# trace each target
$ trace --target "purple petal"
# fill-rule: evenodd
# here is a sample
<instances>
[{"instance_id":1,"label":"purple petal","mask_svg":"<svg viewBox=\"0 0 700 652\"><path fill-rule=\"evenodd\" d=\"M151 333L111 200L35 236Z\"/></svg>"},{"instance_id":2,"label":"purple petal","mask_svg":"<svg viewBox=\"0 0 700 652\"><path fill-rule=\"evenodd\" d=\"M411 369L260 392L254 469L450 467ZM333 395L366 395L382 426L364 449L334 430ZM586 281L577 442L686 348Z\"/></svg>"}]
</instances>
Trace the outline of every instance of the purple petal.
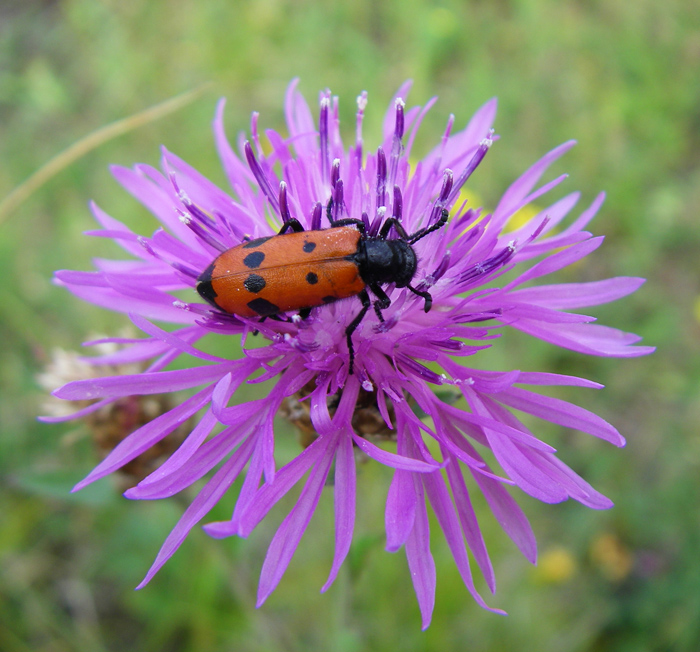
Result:
<instances>
[{"instance_id":1,"label":"purple petal","mask_svg":"<svg viewBox=\"0 0 700 652\"><path fill-rule=\"evenodd\" d=\"M519 445L508 438L493 430L485 429L489 444L497 460L512 480L525 492L543 502L550 503L557 503L566 500L568 496L558 483L554 481L537 465L530 460L525 453L528 449Z\"/></svg>"},{"instance_id":2,"label":"purple petal","mask_svg":"<svg viewBox=\"0 0 700 652\"><path fill-rule=\"evenodd\" d=\"M406 457L385 451L367 440L353 433L353 439L356 445L369 457L382 464L396 469L424 473L434 472L440 469L441 465L432 464L419 460Z\"/></svg>"},{"instance_id":3,"label":"purple petal","mask_svg":"<svg viewBox=\"0 0 700 652\"><path fill-rule=\"evenodd\" d=\"M519 383L538 385L561 386L577 386L598 389L605 387L599 383L578 377L552 373L540 372L521 372L517 381Z\"/></svg>"},{"instance_id":4,"label":"purple petal","mask_svg":"<svg viewBox=\"0 0 700 652\"><path fill-rule=\"evenodd\" d=\"M115 376L70 382L54 392L56 397L66 400L91 400L96 398L129 396L162 393L169 393L191 388L202 384L215 382L230 371L235 374L235 368L241 365L239 361L224 365L199 367L182 370Z\"/></svg>"},{"instance_id":5,"label":"purple petal","mask_svg":"<svg viewBox=\"0 0 700 652\"><path fill-rule=\"evenodd\" d=\"M494 213L494 228L500 229L510 216L517 211L518 207L522 205L524 199L532 189L550 165L575 145L575 141L568 141L551 151L532 166L505 192Z\"/></svg>"},{"instance_id":6,"label":"purple petal","mask_svg":"<svg viewBox=\"0 0 700 652\"><path fill-rule=\"evenodd\" d=\"M498 401L547 421L566 427L583 431L607 441L617 446L624 446L625 440L613 426L595 414L585 409L563 400L545 396L519 388L514 387L493 395Z\"/></svg>"},{"instance_id":7,"label":"purple petal","mask_svg":"<svg viewBox=\"0 0 700 652\"><path fill-rule=\"evenodd\" d=\"M143 493L144 488L157 483L159 484L166 478L172 475L190 461L216 425L217 421L210 411L207 411L184 441L178 448L159 468L144 479L135 487L131 489L128 498L132 499L153 498Z\"/></svg>"},{"instance_id":8,"label":"purple petal","mask_svg":"<svg viewBox=\"0 0 700 652\"><path fill-rule=\"evenodd\" d=\"M414 526L417 502L413 480L413 476L408 471L397 470L392 480L387 498L385 509L386 548L387 552L396 552L405 544Z\"/></svg>"},{"instance_id":9,"label":"purple petal","mask_svg":"<svg viewBox=\"0 0 700 652\"><path fill-rule=\"evenodd\" d=\"M290 84L287 91L285 102L285 110L286 120L290 135L294 143L295 150L299 159L311 158L317 155L318 149L318 140L315 123L308 105L302 94L296 90L299 80L295 79Z\"/></svg>"},{"instance_id":10,"label":"purple petal","mask_svg":"<svg viewBox=\"0 0 700 652\"><path fill-rule=\"evenodd\" d=\"M460 521L461 527L470 550L471 550L491 592L495 594L496 586L495 575L469 494L462 472L458 464L450 461L447 466L447 472L456 510Z\"/></svg>"},{"instance_id":11,"label":"purple petal","mask_svg":"<svg viewBox=\"0 0 700 652\"><path fill-rule=\"evenodd\" d=\"M135 458L162 439L197 412L209 399L212 391L208 388L201 391L166 413L159 416L137 429L119 443L103 461L83 480L74 487L72 491L76 491L120 468L125 464Z\"/></svg>"},{"instance_id":12,"label":"purple petal","mask_svg":"<svg viewBox=\"0 0 700 652\"><path fill-rule=\"evenodd\" d=\"M132 234L132 231L122 223L109 215L100 208L95 202L90 202L90 208L95 218L105 229L126 234ZM139 244L135 244L128 239L120 239L116 240L117 244L134 257L142 259L146 258L144 250Z\"/></svg>"},{"instance_id":13,"label":"purple petal","mask_svg":"<svg viewBox=\"0 0 700 652\"><path fill-rule=\"evenodd\" d=\"M172 470L169 474L157 479L148 478L125 492L123 496L135 500L152 500L170 497L182 491L203 477L228 456L237 457L243 454L248 459L247 448L241 447L235 450L247 436L251 434L250 424L243 424L249 427L233 428L226 428L215 436L204 443L192 454L186 464Z\"/></svg>"},{"instance_id":14,"label":"purple petal","mask_svg":"<svg viewBox=\"0 0 700 652\"><path fill-rule=\"evenodd\" d=\"M137 170L133 170L120 166L112 166L111 171L113 175L122 186L140 202L149 209L158 220L174 232L179 239L188 244L196 244L196 239L190 230L180 222L175 212L173 205L175 198L164 189L169 185L160 172L148 166L139 166ZM144 175L147 171L153 179L157 179L160 183L155 183Z\"/></svg>"},{"instance_id":15,"label":"purple petal","mask_svg":"<svg viewBox=\"0 0 700 652\"><path fill-rule=\"evenodd\" d=\"M588 483L556 457L548 455L542 455L533 451L532 455L540 458L537 463L548 468L547 472L551 477L559 482L567 491L570 497L593 509L610 509L613 505L612 501L597 491Z\"/></svg>"},{"instance_id":16,"label":"purple petal","mask_svg":"<svg viewBox=\"0 0 700 652\"><path fill-rule=\"evenodd\" d=\"M599 305L613 301L633 293L644 283L646 279L627 277L617 277L601 281L576 284L565 284L538 286L512 291L509 296L519 302L528 302L541 306L559 310L566 310Z\"/></svg>"},{"instance_id":17,"label":"purple petal","mask_svg":"<svg viewBox=\"0 0 700 652\"><path fill-rule=\"evenodd\" d=\"M528 561L534 564L537 558L537 546L535 537L531 527L524 513L502 484L486 476L472 472L474 479L480 488L489 506L497 521Z\"/></svg>"},{"instance_id":18,"label":"purple petal","mask_svg":"<svg viewBox=\"0 0 700 652\"><path fill-rule=\"evenodd\" d=\"M152 293L146 298L139 299L134 297L126 297L113 289L101 287L94 288L70 285L66 288L76 296L88 302L118 312L127 313L136 313L150 319L180 324L192 324L197 316L175 305L172 297L165 293Z\"/></svg>"},{"instance_id":19,"label":"purple petal","mask_svg":"<svg viewBox=\"0 0 700 652\"><path fill-rule=\"evenodd\" d=\"M104 399L96 402L82 409L64 416L40 416L36 418L41 422L46 423L59 423L84 417L95 412L112 403L115 399L112 398L108 399Z\"/></svg>"},{"instance_id":20,"label":"purple petal","mask_svg":"<svg viewBox=\"0 0 700 652\"><path fill-rule=\"evenodd\" d=\"M467 162L472 156L482 140L486 137L493 125L497 110L497 99L493 98L480 107L463 130L449 137L442 153L442 166L454 170L459 170L465 166ZM427 162L432 162L433 157L437 157L439 150L437 149L427 158Z\"/></svg>"},{"instance_id":21,"label":"purple petal","mask_svg":"<svg viewBox=\"0 0 700 652\"><path fill-rule=\"evenodd\" d=\"M459 523L454 510L442 477L435 475L426 475L421 477L432 507L449 547L461 576L470 593L478 604L484 608L499 613L504 614L503 610L490 609L476 589L471 572L469 561Z\"/></svg>"},{"instance_id":22,"label":"purple petal","mask_svg":"<svg viewBox=\"0 0 700 652\"><path fill-rule=\"evenodd\" d=\"M521 320L510 326L540 339L565 348L591 355L614 357L636 357L651 354L656 347L641 346L631 347L642 339L634 334L595 324L575 324L559 325L555 328L540 322Z\"/></svg>"},{"instance_id":23,"label":"purple petal","mask_svg":"<svg viewBox=\"0 0 700 652\"><path fill-rule=\"evenodd\" d=\"M239 535L246 538L278 501L311 469L325 457L329 448L334 444L335 438L331 435L325 435L317 439L300 454L276 473L274 481L261 487L240 518L239 525Z\"/></svg>"},{"instance_id":24,"label":"purple petal","mask_svg":"<svg viewBox=\"0 0 700 652\"><path fill-rule=\"evenodd\" d=\"M200 491L192 503L187 509L167 538L157 555L156 559L143 580L136 588L142 589L180 546L192 528L212 509L231 486L243 468L248 459L248 454L254 438L250 437L241 447L245 451L239 451L240 454L228 460Z\"/></svg>"},{"instance_id":25,"label":"purple petal","mask_svg":"<svg viewBox=\"0 0 700 652\"><path fill-rule=\"evenodd\" d=\"M232 149L225 133L224 124L225 99L221 99L217 104L215 118L213 122L213 127L216 146L219 156L230 183L234 189L239 194L246 189L246 182L252 181L253 177L248 167L241 162Z\"/></svg>"},{"instance_id":26,"label":"purple petal","mask_svg":"<svg viewBox=\"0 0 700 652\"><path fill-rule=\"evenodd\" d=\"M196 358L213 362L229 362L224 358L207 354L191 346L183 339L178 335L164 331L140 316L136 314L130 314L129 316L134 325L141 330L152 337L168 345L171 350L179 350L180 352L188 354Z\"/></svg>"},{"instance_id":27,"label":"purple petal","mask_svg":"<svg viewBox=\"0 0 700 652\"><path fill-rule=\"evenodd\" d=\"M341 433L339 439L335 460L334 504L335 508L335 552L332 567L328 578L320 592L325 592L335 580L342 564L348 554L352 540L355 518L356 484L355 459L351 438L345 433Z\"/></svg>"},{"instance_id":28,"label":"purple petal","mask_svg":"<svg viewBox=\"0 0 700 652\"><path fill-rule=\"evenodd\" d=\"M282 523L274 536L270 545L262 568L256 606L261 606L276 587L284 574L317 505L319 500L334 457L337 439L331 439L323 452L323 455L312 468L309 477L296 505Z\"/></svg>"},{"instance_id":29,"label":"purple petal","mask_svg":"<svg viewBox=\"0 0 700 652\"><path fill-rule=\"evenodd\" d=\"M536 264L509 284L504 287L505 291L539 277L550 274L574 263L588 255L597 249L603 242L604 237L595 237L585 241L571 246L561 251L550 256L544 260Z\"/></svg>"},{"instance_id":30,"label":"purple petal","mask_svg":"<svg viewBox=\"0 0 700 652\"><path fill-rule=\"evenodd\" d=\"M82 360L96 366L109 365L117 366L143 362L159 356L169 351L169 347L165 343L150 339L135 340L133 344L107 354L97 356L81 357ZM184 340L192 339L193 340L203 335L199 328L195 326L195 333L187 332L191 329L183 329L178 332L179 337ZM93 346L103 342L85 342L82 346Z\"/></svg>"},{"instance_id":31,"label":"purple petal","mask_svg":"<svg viewBox=\"0 0 700 652\"><path fill-rule=\"evenodd\" d=\"M430 550L429 527L423 489L418 487L419 482L418 478L413 478L416 485L417 505L414 525L406 542L406 555L411 577L421 613L423 631L429 626L432 616L435 600L436 572L434 560Z\"/></svg>"}]
</instances>

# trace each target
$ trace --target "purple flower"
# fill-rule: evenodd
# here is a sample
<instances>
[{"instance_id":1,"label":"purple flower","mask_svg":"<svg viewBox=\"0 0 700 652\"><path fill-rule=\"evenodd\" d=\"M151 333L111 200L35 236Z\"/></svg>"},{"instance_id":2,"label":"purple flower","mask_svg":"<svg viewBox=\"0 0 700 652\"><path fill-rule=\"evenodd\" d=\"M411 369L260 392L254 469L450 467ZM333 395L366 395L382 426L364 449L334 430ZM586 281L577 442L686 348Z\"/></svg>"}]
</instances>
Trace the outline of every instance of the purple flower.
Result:
<instances>
[{"instance_id":1,"label":"purple flower","mask_svg":"<svg viewBox=\"0 0 700 652\"><path fill-rule=\"evenodd\" d=\"M163 150L162 173L148 165L113 169L116 179L163 224L151 237L141 237L94 205L93 212L102 229L89 234L112 239L130 254L128 260L96 260L97 272L58 271L57 281L82 299L127 314L146 337L109 340L122 345L117 351L91 358L93 365L148 365L143 372L69 382L54 393L60 399L95 402L71 416L80 418L124 397L188 391L187 398L131 433L75 490L121 468L198 413L202 414L178 449L155 471L124 494L132 499L161 499L180 492L214 471L168 537L141 586L148 582L241 474L246 475L230 520L204 525L211 537L247 536L284 494L307 476L298 501L274 535L261 571L258 604L262 604L281 579L332 473L335 508L335 554L324 590L332 584L350 548L355 518L356 452L395 469L386 502L387 551L404 547L425 627L430 623L435 593L435 565L429 548L428 499L466 585L480 606L487 606L474 587L467 551L471 551L490 591L496 591L494 574L469 493L480 489L500 525L529 561L535 561L536 545L530 526L506 487L511 484L543 502L556 503L571 497L594 509L609 508L612 503L556 458L555 449L540 440L513 414L514 410L621 445L625 441L611 425L585 409L530 389L558 385L600 388L599 384L580 378L543 372L489 371L479 368L479 351L495 344L506 326L562 347L590 355L628 357L651 353L651 347L632 347L639 337L592 323L594 318L570 311L612 301L635 291L644 280L620 277L597 282L537 285L532 282L581 260L603 242L584 230L602 204L603 194L565 225L580 195L575 192L547 206L513 229L510 218L561 182L564 175L535 188L547 168L575 144L563 143L532 166L505 193L492 214L467 206L460 193L494 142L495 99L485 103L461 132L453 133L453 115L438 145L422 160L415 159L411 146L429 107L404 108L410 84L401 86L385 117L383 139L377 150L366 151L361 130L368 96L359 96L354 144L346 150L341 142L337 98L323 91L317 123L293 81L286 96L287 137L268 129L264 148L258 130L258 115L253 113L250 139L239 138L237 156L224 134L222 101L214 122L216 144L234 196L228 195L175 155ZM369 235L376 235L386 219L396 217L409 234L435 224L447 209L449 223L413 244L419 260L414 289L432 295L432 309L426 312L424 298L406 288L383 286L391 302L382 322L371 309L352 336L356 356L352 374L345 331L362 307L357 297L313 309L308 319L258 321L224 313L202 302L194 289L198 277L220 253L249 239L275 235L283 223L295 217L307 229L328 228L327 206L333 219L362 219ZM307 428L308 446L289 463L277 469L273 420L280 411ZM243 356L231 359L205 353L195 345L209 333L242 336ZM247 403L228 405L241 384L274 380L271 392ZM370 441L379 430L397 443L392 453ZM251 335L257 332L256 348L245 348ZM153 321L178 325L165 331Z\"/></svg>"}]
</instances>

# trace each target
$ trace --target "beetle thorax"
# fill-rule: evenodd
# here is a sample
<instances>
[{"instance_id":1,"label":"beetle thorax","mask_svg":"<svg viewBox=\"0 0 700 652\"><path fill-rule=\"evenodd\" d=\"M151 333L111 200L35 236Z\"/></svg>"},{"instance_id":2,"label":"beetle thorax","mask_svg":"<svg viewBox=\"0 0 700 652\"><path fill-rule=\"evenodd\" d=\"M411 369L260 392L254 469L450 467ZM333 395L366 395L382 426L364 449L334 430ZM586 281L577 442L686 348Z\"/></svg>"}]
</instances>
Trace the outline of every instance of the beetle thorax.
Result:
<instances>
[{"instance_id":1,"label":"beetle thorax","mask_svg":"<svg viewBox=\"0 0 700 652\"><path fill-rule=\"evenodd\" d=\"M417 259L414 251L408 243L400 239L386 240L379 238L367 238L360 241L356 259L361 277L366 284L380 284L395 283L397 287L406 287L411 281L416 272L417 266Z\"/></svg>"}]
</instances>

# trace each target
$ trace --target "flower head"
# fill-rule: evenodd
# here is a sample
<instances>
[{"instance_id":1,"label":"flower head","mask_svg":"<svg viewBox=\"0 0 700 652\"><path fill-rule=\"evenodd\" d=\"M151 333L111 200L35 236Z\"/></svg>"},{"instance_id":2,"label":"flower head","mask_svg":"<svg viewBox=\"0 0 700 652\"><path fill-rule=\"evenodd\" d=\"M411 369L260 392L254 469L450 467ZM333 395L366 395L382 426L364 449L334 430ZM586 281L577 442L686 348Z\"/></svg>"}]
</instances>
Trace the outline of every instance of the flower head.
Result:
<instances>
[{"instance_id":1,"label":"flower head","mask_svg":"<svg viewBox=\"0 0 700 652\"><path fill-rule=\"evenodd\" d=\"M551 446L537 438L512 409L622 445L624 440L608 422L580 407L529 389L548 385L601 386L585 379L543 372L489 371L479 367L479 352L495 344L506 326L584 354L626 357L650 353L650 347L632 347L639 337L592 323L593 318L569 311L611 301L637 290L642 279L616 278L590 283L537 285L531 283L585 257L603 242L584 230L602 203L603 195L565 224L580 195L572 192L512 229L511 217L561 182L564 176L535 188L548 167L574 144L566 142L535 163L508 189L492 213L469 207L462 197L463 188L495 141L492 125L497 103L488 101L462 130L453 134L453 115L436 149L412 165L412 144L428 107L405 108L410 83L400 88L386 115L382 144L370 151L365 146L361 129L368 96L358 97L355 142L347 150L341 141L337 98L323 91L317 121L293 82L286 95L287 136L268 129L263 147L254 113L248 140L240 139L237 156L224 134L222 101L214 122L215 141L234 196L225 193L172 153L163 151L162 172L146 165L114 169L115 178L153 213L162 225L151 237L141 237L94 205L93 212L102 229L90 234L112 239L130 254L129 260L97 260L95 272L58 272L57 281L84 300L127 314L146 337L120 341L120 350L91 359L96 365L149 364L141 373L72 381L54 393L61 399L96 401L72 416L81 417L126 396L189 391L187 398L129 435L76 489L118 469L173 432L196 413L203 413L170 459L124 495L137 500L171 497L213 471L166 541L142 584L146 584L242 473L246 474L230 520L204 525L212 537L247 536L281 497L306 476L300 497L273 537L262 570L259 591L260 605L281 580L332 472L335 498L335 554L325 589L332 583L350 547L355 517L356 451L395 470L386 501L387 551L405 550L425 626L429 625L434 601L435 568L430 551L426 499L435 513L465 584L480 605L486 606L474 587L466 549L470 549L492 592L496 581L469 494L481 490L499 523L527 558L534 562L537 548L528 522L507 489L510 484L545 502L556 503L571 497L592 508L608 508L612 503L560 461ZM380 284L388 300L376 311L368 310L349 336L347 331L363 307L356 297L313 308L305 319L292 312L265 320L227 313L201 301L194 288L201 275L222 252L253 239L273 236L295 219L307 230L326 229L339 220L351 220L373 238L392 217L395 226L386 234L389 240L431 229L411 244L419 262L409 288L399 283ZM289 463L277 469L273 418L282 411L307 432L306 448ZM209 333L242 336L243 356L228 358L205 353L196 344ZM274 380L268 395L240 404L229 405L241 384ZM396 453L376 445L375 433L396 441ZM186 357L189 368L170 369L171 362ZM451 388L455 401L434 390L439 386ZM259 333L255 349L246 346L252 333ZM178 325L167 332L153 321Z\"/></svg>"}]
</instances>

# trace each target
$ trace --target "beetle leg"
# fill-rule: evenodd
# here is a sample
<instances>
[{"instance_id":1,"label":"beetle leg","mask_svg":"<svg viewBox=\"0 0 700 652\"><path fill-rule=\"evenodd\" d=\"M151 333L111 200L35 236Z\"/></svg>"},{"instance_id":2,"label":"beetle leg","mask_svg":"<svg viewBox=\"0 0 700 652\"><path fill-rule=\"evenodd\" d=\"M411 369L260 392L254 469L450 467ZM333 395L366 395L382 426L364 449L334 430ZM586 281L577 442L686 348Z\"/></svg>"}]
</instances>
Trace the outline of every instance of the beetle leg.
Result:
<instances>
[{"instance_id":1,"label":"beetle leg","mask_svg":"<svg viewBox=\"0 0 700 652\"><path fill-rule=\"evenodd\" d=\"M378 284L371 284L369 286L373 293L377 298L373 305L376 314L380 322L384 322L385 321L381 311L387 308L391 305L391 301L387 295Z\"/></svg>"},{"instance_id":2,"label":"beetle leg","mask_svg":"<svg viewBox=\"0 0 700 652\"><path fill-rule=\"evenodd\" d=\"M362 219L352 218L344 218L330 223L332 227L336 227L354 225L360 232L362 236L366 236L366 229L365 224Z\"/></svg>"},{"instance_id":3,"label":"beetle leg","mask_svg":"<svg viewBox=\"0 0 700 652\"><path fill-rule=\"evenodd\" d=\"M311 312L312 308L302 308L304 309L300 309L298 314L299 316L302 320L306 320L309 316Z\"/></svg>"},{"instance_id":4,"label":"beetle leg","mask_svg":"<svg viewBox=\"0 0 700 652\"><path fill-rule=\"evenodd\" d=\"M294 218L290 218L288 221L284 222L278 234L281 235L285 233L289 230L291 230L294 232L302 232L305 230L303 226L298 219Z\"/></svg>"},{"instance_id":5,"label":"beetle leg","mask_svg":"<svg viewBox=\"0 0 700 652\"><path fill-rule=\"evenodd\" d=\"M385 240L393 225L399 235L400 239L404 240L408 240L410 236L405 230L403 226L399 220L395 217L390 217L383 223L379 233L379 239Z\"/></svg>"},{"instance_id":6,"label":"beetle leg","mask_svg":"<svg viewBox=\"0 0 700 652\"><path fill-rule=\"evenodd\" d=\"M358 296L362 303L362 308L360 311L352 321L346 328L346 336L349 355L349 374L353 374L354 364L354 349L352 341L352 335L362 321L369 309L371 304L368 294L366 290L362 290Z\"/></svg>"},{"instance_id":7,"label":"beetle leg","mask_svg":"<svg viewBox=\"0 0 700 652\"><path fill-rule=\"evenodd\" d=\"M379 305L379 303L380 302L376 301L373 303L373 307L378 319L382 323L386 322L381 311L382 309Z\"/></svg>"},{"instance_id":8,"label":"beetle leg","mask_svg":"<svg viewBox=\"0 0 700 652\"><path fill-rule=\"evenodd\" d=\"M419 230L412 234L408 234L399 220L395 217L391 217L385 220L379 233L379 239L385 239L393 226L396 230L400 238L410 244L413 244L427 235L441 228L448 221L449 213L446 209L442 209L441 216L438 221L432 225Z\"/></svg>"},{"instance_id":9,"label":"beetle leg","mask_svg":"<svg viewBox=\"0 0 700 652\"><path fill-rule=\"evenodd\" d=\"M429 312L432 306L432 297L430 293L426 291L422 291L418 290L410 285L406 287L415 294L425 299L424 312Z\"/></svg>"}]
</instances>

